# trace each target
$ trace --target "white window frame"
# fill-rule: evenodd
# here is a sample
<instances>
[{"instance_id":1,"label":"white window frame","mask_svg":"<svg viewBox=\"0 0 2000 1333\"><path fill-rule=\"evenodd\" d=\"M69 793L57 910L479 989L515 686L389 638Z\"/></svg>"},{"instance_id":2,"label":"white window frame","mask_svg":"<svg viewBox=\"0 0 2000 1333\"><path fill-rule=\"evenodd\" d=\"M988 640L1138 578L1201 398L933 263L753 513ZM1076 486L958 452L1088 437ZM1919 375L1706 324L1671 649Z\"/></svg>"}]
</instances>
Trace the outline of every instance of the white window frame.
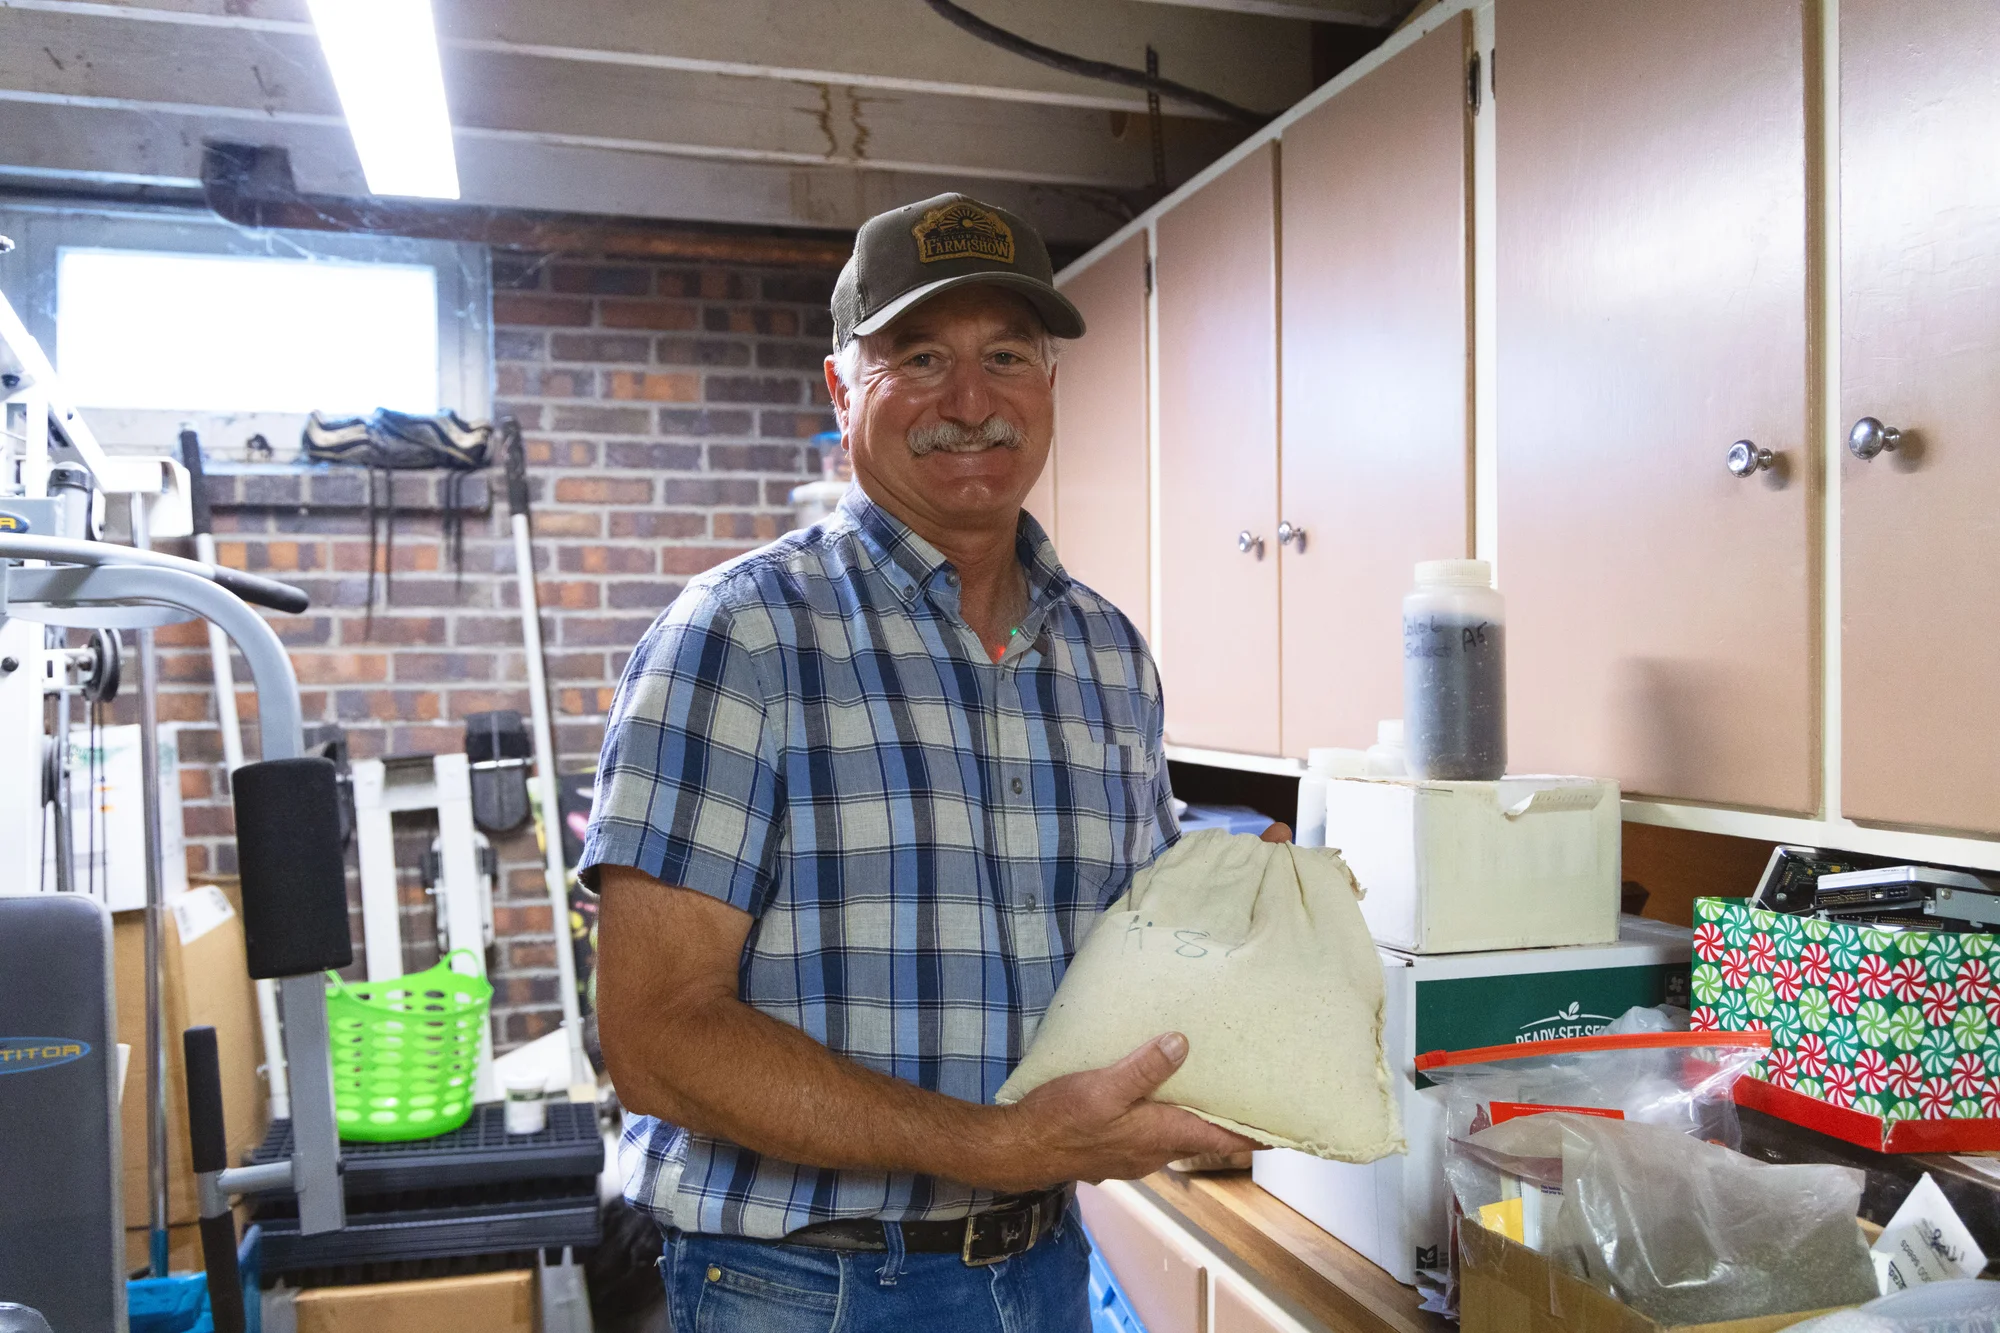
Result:
<instances>
[{"instance_id":1,"label":"white window frame","mask_svg":"<svg viewBox=\"0 0 2000 1333\"><path fill-rule=\"evenodd\" d=\"M435 274L438 324L438 404L474 421L490 415L493 375L490 262L486 248L477 244L383 236L242 228L214 216L178 210L11 204L0 210L0 234L14 239L16 250L0 257L0 285L35 338L52 353L56 347L58 254L68 248L230 256L324 259L426 266ZM183 426L197 430L210 457L244 460L248 438L261 433L272 447L276 463L295 459L305 413L202 411L178 409L113 409L78 403L100 442L113 453L171 453Z\"/></svg>"}]
</instances>

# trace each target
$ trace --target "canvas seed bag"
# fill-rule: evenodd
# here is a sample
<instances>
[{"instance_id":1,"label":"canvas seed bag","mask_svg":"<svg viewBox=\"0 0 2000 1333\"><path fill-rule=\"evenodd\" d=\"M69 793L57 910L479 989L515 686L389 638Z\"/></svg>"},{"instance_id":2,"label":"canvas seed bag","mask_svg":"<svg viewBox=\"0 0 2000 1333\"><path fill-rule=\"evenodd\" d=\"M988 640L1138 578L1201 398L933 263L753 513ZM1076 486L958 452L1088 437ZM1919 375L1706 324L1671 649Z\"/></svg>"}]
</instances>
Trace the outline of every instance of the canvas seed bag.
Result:
<instances>
[{"instance_id":1,"label":"canvas seed bag","mask_svg":"<svg viewBox=\"0 0 2000 1333\"><path fill-rule=\"evenodd\" d=\"M1020 1063L996 1097L1011 1104L1054 1077L1110 1065L1165 1031L1185 1033L1191 1050L1184 1064L1154 1096L1266 1144L1348 1162L1369 1162L1404 1149L1382 1045L1384 995L1380 960L1358 909L1359 890L1337 851L1263 842L1254 836L1211 830L1188 834L1136 878L1130 891L1109 908L1086 937Z\"/></svg>"}]
</instances>

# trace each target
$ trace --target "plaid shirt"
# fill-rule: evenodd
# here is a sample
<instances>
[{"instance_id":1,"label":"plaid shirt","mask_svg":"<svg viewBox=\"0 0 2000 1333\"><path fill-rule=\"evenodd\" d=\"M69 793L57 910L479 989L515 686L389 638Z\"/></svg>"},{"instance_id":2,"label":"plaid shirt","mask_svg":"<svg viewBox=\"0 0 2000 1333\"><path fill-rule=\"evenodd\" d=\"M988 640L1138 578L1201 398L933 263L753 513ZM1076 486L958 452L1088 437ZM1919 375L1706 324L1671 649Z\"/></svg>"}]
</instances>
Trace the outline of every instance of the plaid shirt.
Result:
<instances>
[{"instance_id":1,"label":"plaid shirt","mask_svg":"<svg viewBox=\"0 0 2000 1333\"><path fill-rule=\"evenodd\" d=\"M755 918L738 970L741 1000L863 1065L947 1096L989 1104L1022 1053L1090 923L1177 834L1164 756L1160 682L1143 638L1117 608L1065 575L1043 530L1024 513L1017 541L1032 606L997 664L959 614L958 575L940 553L854 487L833 516L698 578L649 629L626 670L607 729L583 865L623 864L729 903ZM630 1201L683 1231L775 1237L825 1219L865 1217L900 1221L958 1217L986 1206L992 1195L939 1177L799 1166L647 1117L632 1117L620 1148Z\"/></svg>"}]
</instances>

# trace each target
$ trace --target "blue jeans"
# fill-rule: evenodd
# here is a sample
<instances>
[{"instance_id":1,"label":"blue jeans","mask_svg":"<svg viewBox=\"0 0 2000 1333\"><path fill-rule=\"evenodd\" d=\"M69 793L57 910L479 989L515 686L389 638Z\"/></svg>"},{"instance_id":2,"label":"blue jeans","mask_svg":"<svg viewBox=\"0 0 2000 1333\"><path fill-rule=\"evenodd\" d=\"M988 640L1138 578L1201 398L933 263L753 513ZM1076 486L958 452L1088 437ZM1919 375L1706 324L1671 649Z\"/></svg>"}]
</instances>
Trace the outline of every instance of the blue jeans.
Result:
<instances>
[{"instance_id":1,"label":"blue jeans","mask_svg":"<svg viewBox=\"0 0 2000 1333\"><path fill-rule=\"evenodd\" d=\"M756 1242L720 1236L669 1232L660 1266L667 1291L669 1326L673 1333L1090 1333L1088 1245L1073 1204L1063 1223L1026 1253L984 1268L967 1266L956 1253L902 1253L900 1230L891 1224L889 1252L851 1252Z\"/></svg>"}]
</instances>

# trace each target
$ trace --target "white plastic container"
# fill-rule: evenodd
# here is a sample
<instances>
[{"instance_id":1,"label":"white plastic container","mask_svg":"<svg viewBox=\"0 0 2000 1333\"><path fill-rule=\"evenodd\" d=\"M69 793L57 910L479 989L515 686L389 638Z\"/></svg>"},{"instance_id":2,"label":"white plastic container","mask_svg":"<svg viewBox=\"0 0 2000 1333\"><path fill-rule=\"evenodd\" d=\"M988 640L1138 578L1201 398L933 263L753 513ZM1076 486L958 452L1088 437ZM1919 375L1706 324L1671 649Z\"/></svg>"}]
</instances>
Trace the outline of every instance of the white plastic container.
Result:
<instances>
[{"instance_id":1,"label":"white plastic container","mask_svg":"<svg viewBox=\"0 0 2000 1333\"><path fill-rule=\"evenodd\" d=\"M1587 1035L1600 1031L1632 1005L1688 1004L1691 931L1659 922L1628 916L1603 946L1423 956L1380 950L1385 981L1384 1045L1409 1151L1364 1166L1330 1161L1287 1150L1258 1151L1253 1157L1253 1181L1407 1285L1415 1282L1419 1270L1441 1270L1448 1260L1449 1217L1442 1165L1444 1134L1442 1098L1417 1078L1412 1061L1418 1053Z\"/></svg>"},{"instance_id":2,"label":"white plastic container","mask_svg":"<svg viewBox=\"0 0 2000 1333\"><path fill-rule=\"evenodd\" d=\"M1446 781L1496 781L1504 775L1506 762L1505 708L1504 601L1492 585L1492 567L1483 560L1423 561L1416 566L1416 587L1403 601L1404 661L1404 736L1409 776Z\"/></svg>"},{"instance_id":3,"label":"white plastic container","mask_svg":"<svg viewBox=\"0 0 2000 1333\"><path fill-rule=\"evenodd\" d=\"M1301 776L1298 792L1293 841L1296 846L1325 847L1326 799L1328 781L1334 778L1363 776L1367 770L1367 756L1363 751L1333 747L1321 747L1308 750L1306 773Z\"/></svg>"},{"instance_id":4,"label":"white plastic container","mask_svg":"<svg viewBox=\"0 0 2000 1333\"><path fill-rule=\"evenodd\" d=\"M1408 772L1405 742L1405 723L1400 719L1378 721L1377 740L1365 753L1366 767L1363 776L1378 777L1402 777Z\"/></svg>"},{"instance_id":5,"label":"white plastic container","mask_svg":"<svg viewBox=\"0 0 2000 1333\"><path fill-rule=\"evenodd\" d=\"M508 1072L503 1079L505 1096L504 1111L505 1132L510 1135L529 1135L542 1133L547 1123L544 1076L538 1069Z\"/></svg>"}]
</instances>

